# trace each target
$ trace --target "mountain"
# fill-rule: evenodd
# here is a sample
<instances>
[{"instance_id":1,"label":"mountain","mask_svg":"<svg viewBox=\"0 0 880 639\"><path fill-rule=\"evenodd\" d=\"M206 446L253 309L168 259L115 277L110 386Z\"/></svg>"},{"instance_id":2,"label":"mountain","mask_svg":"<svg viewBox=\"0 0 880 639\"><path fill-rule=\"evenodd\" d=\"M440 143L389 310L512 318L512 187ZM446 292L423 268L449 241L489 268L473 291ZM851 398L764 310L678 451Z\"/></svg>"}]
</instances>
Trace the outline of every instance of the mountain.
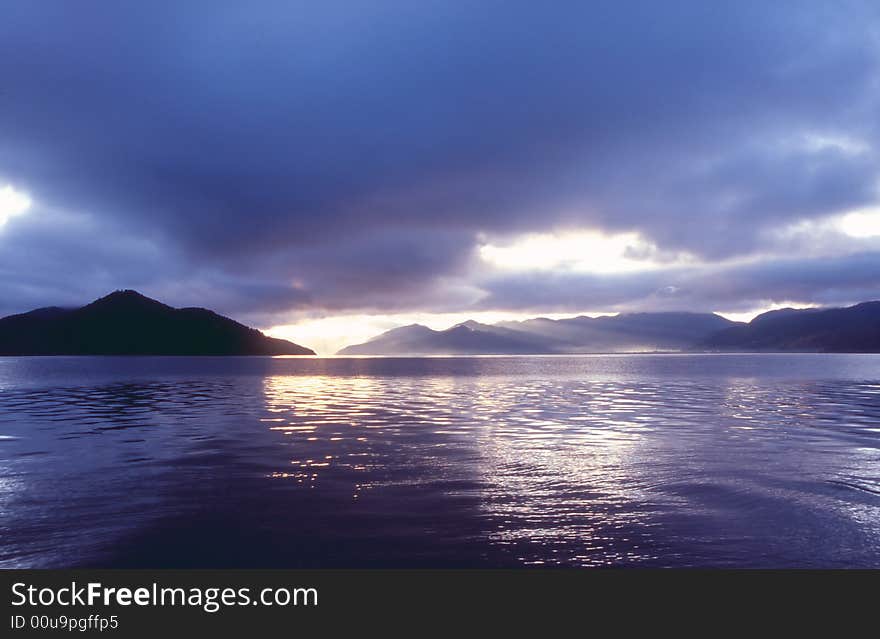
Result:
<instances>
[{"instance_id":1,"label":"mountain","mask_svg":"<svg viewBox=\"0 0 880 639\"><path fill-rule=\"evenodd\" d=\"M472 322L466 322L442 331L436 331L422 325L416 324L392 329L362 344L349 346L339 351L338 355L451 355L474 354L535 354L552 352L539 345L532 345L529 340L491 331L492 327Z\"/></svg>"},{"instance_id":2,"label":"mountain","mask_svg":"<svg viewBox=\"0 0 880 639\"><path fill-rule=\"evenodd\" d=\"M718 315L709 313L661 312L657 313L628 313L593 318L584 316L555 320L540 318L518 322L500 322L498 326L542 337L546 344L556 352L575 353L677 351L687 349L697 341L737 324Z\"/></svg>"},{"instance_id":3,"label":"mountain","mask_svg":"<svg viewBox=\"0 0 880 639\"><path fill-rule=\"evenodd\" d=\"M583 316L558 320L539 318L518 322L502 322L492 325L484 324L471 320L442 331L436 331L418 324L393 329L362 344L350 346L339 351L338 355L515 354L540 354L602 352L677 351L689 348L697 341L737 324L715 314L687 313L634 313L594 318Z\"/></svg>"},{"instance_id":4,"label":"mountain","mask_svg":"<svg viewBox=\"0 0 880 639\"><path fill-rule=\"evenodd\" d=\"M729 328L713 335L698 345L701 349L723 351L791 351L814 352L880 352L880 301L872 301L845 308L819 309L784 309L765 313L756 317L748 324Z\"/></svg>"},{"instance_id":5,"label":"mountain","mask_svg":"<svg viewBox=\"0 0 880 639\"><path fill-rule=\"evenodd\" d=\"M314 355L313 351L288 341L265 336L259 331L202 308L173 308L130 290L115 292L78 309L44 308L0 319L0 355Z\"/></svg>"}]
</instances>

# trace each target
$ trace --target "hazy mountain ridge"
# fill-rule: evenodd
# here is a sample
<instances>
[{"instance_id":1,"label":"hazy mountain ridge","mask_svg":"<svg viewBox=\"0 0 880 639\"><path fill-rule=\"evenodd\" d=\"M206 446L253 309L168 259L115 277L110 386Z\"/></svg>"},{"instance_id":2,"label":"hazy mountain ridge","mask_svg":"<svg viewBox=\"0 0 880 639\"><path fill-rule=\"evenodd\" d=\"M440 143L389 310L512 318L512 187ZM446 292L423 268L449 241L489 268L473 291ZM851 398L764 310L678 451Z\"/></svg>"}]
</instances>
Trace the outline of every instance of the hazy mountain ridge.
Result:
<instances>
[{"instance_id":1,"label":"hazy mountain ridge","mask_svg":"<svg viewBox=\"0 0 880 639\"><path fill-rule=\"evenodd\" d=\"M598 352L661 351L678 351L686 349L720 329L732 327L737 324L712 313L635 313L593 318L582 316L557 320L538 318L517 322L500 322L491 326L470 320L440 332L418 325L393 329L364 343L347 347L339 351L339 355L512 354L554 354Z\"/></svg>"},{"instance_id":2,"label":"hazy mountain ridge","mask_svg":"<svg viewBox=\"0 0 880 639\"><path fill-rule=\"evenodd\" d=\"M47 307L0 319L0 354L5 355L315 355L312 350L285 340L265 336L259 331L203 308L174 308L130 290L114 292L83 307L74 309Z\"/></svg>"},{"instance_id":3,"label":"hazy mountain ridge","mask_svg":"<svg viewBox=\"0 0 880 639\"><path fill-rule=\"evenodd\" d=\"M490 326L471 320L440 332L418 325L393 329L364 343L343 348L339 355L512 354L566 354L583 353L708 351L729 352L745 351L862 352L880 352L880 301L871 301L844 308L780 309L761 314L748 323L734 322L716 314L678 312L630 313L592 318L583 316L554 320L540 317L521 321L504 321Z\"/></svg>"},{"instance_id":4,"label":"hazy mountain ridge","mask_svg":"<svg viewBox=\"0 0 880 639\"><path fill-rule=\"evenodd\" d=\"M491 327L474 322L460 324L445 330L438 331L416 324L392 329L362 344L349 346L339 351L338 355L428 355L503 354L545 354L550 352L540 345L532 344L529 339L487 330ZM486 326L486 329L477 328L473 325Z\"/></svg>"},{"instance_id":5,"label":"hazy mountain ridge","mask_svg":"<svg viewBox=\"0 0 880 639\"><path fill-rule=\"evenodd\" d=\"M555 320L541 318L519 322L503 322L498 325L548 338L557 352L617 352L676 351L688 348L698 339L706 337L717 331L734 326L736 323L712 313L661 312L657 313L630 313L592 318L584 316Z\"/></svg>"}]
</instances>

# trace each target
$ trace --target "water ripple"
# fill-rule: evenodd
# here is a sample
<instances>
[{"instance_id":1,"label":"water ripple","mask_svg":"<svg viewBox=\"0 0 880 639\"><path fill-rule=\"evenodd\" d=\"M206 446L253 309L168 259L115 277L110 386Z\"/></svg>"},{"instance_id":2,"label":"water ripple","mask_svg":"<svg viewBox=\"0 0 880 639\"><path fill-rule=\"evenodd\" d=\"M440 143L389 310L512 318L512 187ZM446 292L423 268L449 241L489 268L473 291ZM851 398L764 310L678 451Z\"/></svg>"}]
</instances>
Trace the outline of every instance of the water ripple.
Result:
<instances>
[{"instance_id":1,"label":"water ripple","mask_svg":"<svg viewBox=\"0 0 880 639\"><path fill-rule=\"evenodd\" d=\"M525 565L880 566L880 359L827 356L823 359L711 358L520 358L503 360L292 363L262 360L166 360L145 365L138 359L66 360L67 374L43 374L43 362L0 359L0 566L496 566Z\"/></svg>"}]
</instances>

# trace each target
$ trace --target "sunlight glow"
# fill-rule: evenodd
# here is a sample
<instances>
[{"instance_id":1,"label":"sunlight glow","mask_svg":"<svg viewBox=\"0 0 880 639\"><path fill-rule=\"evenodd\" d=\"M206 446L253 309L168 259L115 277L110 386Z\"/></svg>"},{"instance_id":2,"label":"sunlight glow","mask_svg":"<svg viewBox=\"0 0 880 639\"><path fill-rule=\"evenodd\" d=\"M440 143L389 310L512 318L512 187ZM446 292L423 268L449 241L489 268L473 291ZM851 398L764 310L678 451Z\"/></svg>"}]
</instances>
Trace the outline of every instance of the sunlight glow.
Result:
<instances>
[{"instance_id":1,"label":"sunlight glow","mask_svg":"<svg viewBox=\"0 0 880 639\"><path fill-rule=\"evenodd\" d=\"M508 270L557 270L605 274L643 271L693 261L690 257L682 254L664 254L638 234L630 232L608 235L595 231L578 231L558 234L531 234L520 237L508 244L486 243L480 247L480 256L486 262L498 268Z\"/></svg>"},{"instance_id":2,"label":"sunlight glow","mask_svg":"<svg viewBox=\"0 0 880 639\"><path fill-rule=\"evenodd\" d=\"M11 217L25 213L31 206L32 202L29 196L14 189L8 185L0 189L0 226L3 226Z\"/></svg>"},{"instance_id":3,"label":"sunlight glow","mask_svg":"<svg viewBox=\"0 0 880 639\"><path fill-rule=\"evenodd\" d=\"M726 312L722 311L716 311L716 314L720 315L732 321L739 322L749 322L757 316L766 312L787 308L797 309L818 308L819 304L803 303L790 301L776 302L767 301L766 304L752 309L748 311Z\"/></svg>"},{"instance_id":4,"label":"sunlight glow","mask_svg":"<svg viewBox=\"0 0 880 639\"><path fill-rule=\"evenodd\" d=\"M860 238L880 236L880 207L877 208L854 211L842 216L838 221L838 226L843 232L852 237Z\"/></svg>"}]
</instances>

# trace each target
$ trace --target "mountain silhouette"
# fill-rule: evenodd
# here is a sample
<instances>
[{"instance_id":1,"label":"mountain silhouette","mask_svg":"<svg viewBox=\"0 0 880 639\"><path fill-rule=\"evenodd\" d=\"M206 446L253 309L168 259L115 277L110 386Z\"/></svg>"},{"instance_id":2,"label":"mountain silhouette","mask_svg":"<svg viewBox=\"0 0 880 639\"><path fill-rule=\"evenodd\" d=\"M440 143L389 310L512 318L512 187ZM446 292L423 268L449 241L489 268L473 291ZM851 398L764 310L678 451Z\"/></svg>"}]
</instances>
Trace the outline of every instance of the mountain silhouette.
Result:
<instances>
[{"instance_id":1,"label":"mountain silhouette","mask_svg":"<svg viewBox=\"0 0 880 639\"><path fill-rule=\"evenodd\" d=\"M436 331L425 326L417 324L392 329L362 344L349 346L339 351L338 355L445 355L482 354L534 354L551 352L539 346L533 345L527 340L491 332L477 327L485 326L474 322L467 322L442 331Z\"/></svg>"},{"instance_id":2,"label":"mountain silhouette","mask_svg":"<svg viewBox=\"0 0 880 639\"><path fill-rule=\"evenodd\" d=\"M724 329L736 326L736 323L712 313L670 312L641 312L595 317L581 316L556 320L539 318L517 322L500 322L496 326L510 329L542 339L547 347L562 353L588 353L678 351L688 349L696 342Z\"/></svg>"},{"instance_id":3,"label":"mountain silhouette","mask_svg":"<svg viewBox=\"0 0 880 639\"><path fill-rule=\"evenodd\" d=\"M439 354L455 355L478 354L541 354L666 351L680 351L691 347L695 342L737 324L717 315L705 313L633 313L594 318L583 316L558 320L539 318L518 322L502 322L492 325L484 324L471 320L442 331L437 331L418 324L392 329L362 344L349 346L339 351L338 355L416 355Z\"/></svg>"},{"instance_id":4,"label":"mountain silhouette","mask_svg":"<svg viewBox=\"0 0 880 639\"><path fill-rule=\"evenodd\" d=\"M713 335L698 345L699 349L726 351L858 352L880 352L880 301L871 301L844 308L818 309L783 309L762 314L754 318L750 323L729 328Z\"/></svg>"},{"instance_id":5,"label":"mountain silhouette","mask_svg":"<svg viewBox=\"0 0 880 639\"><path fill-rule=\"evenodd\" d=\"M114 292L83 307L75 309L48 307L0 319L0 355L315 355L312 350L285 340L268 337L256 330L203 308L188 308L176 309L131 290Z\"/></svg>"}]
</instances>

